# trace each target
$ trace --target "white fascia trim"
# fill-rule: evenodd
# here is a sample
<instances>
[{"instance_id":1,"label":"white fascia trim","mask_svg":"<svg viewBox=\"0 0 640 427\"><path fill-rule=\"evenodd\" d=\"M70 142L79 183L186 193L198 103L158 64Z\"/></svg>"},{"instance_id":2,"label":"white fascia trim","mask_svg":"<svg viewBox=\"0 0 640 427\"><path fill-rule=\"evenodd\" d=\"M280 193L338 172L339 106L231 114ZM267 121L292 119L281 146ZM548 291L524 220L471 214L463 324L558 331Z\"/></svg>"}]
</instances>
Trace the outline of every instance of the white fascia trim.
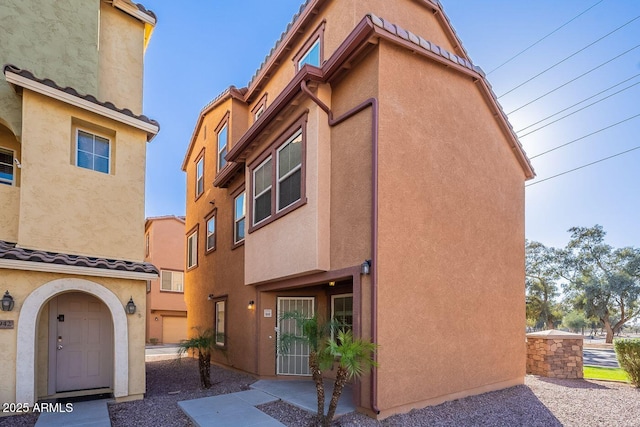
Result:
<instances>
[{"instance_id":1,"label":"white fascia trim","mask_svg":"<svg viewBox=\"0 0 640 427\"><path fill-rule=\"evenodd\" d=\"M157 25L156 24L156 19L138 9L136 6L126 1L120 0L113 0L112 2L113 6L134 17L140 20L153 26Z\"/></svg>"},{"instance_id":2,"label":"white fascia trim","mask_svg":"<svg viewBox=\"0 0 640 427\"><path fill-rule=\"evenodd\" d=\"M96 268L37 262L17 260L0 259L0 268L8 269L32 271L55 273L88 276L140 280L150 280L157 279L159 275L152 273L133 272L129 271L104 269L105 268Z\"/></svg>"},{"instance_id":3,"label":"white fascia trim","mask_svg":"<svg viewBox=\"0 0 640 427\"><path fill-rule=\"evenodd\" d=\"M143 121L111 109L67 93L30 79L24 77L9 70L5 70L6 82L11 83L80 108L144 131L155 136L159 131L158 126Z\"/></svg>"}]
</instances>

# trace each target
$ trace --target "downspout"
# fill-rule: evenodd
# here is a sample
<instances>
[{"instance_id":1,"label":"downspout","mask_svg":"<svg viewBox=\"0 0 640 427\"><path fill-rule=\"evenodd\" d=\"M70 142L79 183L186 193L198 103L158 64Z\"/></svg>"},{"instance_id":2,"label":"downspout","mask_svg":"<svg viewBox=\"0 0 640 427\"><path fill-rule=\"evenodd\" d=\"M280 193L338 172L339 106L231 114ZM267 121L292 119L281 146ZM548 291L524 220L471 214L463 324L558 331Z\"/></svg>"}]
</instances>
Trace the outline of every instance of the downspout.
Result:
<instances>
[{"instance_id":1,"label":"downspout","mask_svg":"<svg viewBox=\"0 0 640 427\"><path fill-rule=\"evenodd\" d=\"M378 226L378 132L379 110L378 102L377 98L370 98L335 119L333 118L333 114L329 107L325 104L314 94L308 88L305 80L301 81L301 90L328 115L328 123L330 127L336 126L367 108L372 107L372 204L371 235L372 243L371 254L372 258L371 263L371 328L372 342L377 345L377 288ZM371 404L372 410L377 414L381 414L377 404L377 369L374 365L372 369L371 388ZM374 361L377 361L377 354L374 352Z\"/></svg>"}]
</instances>

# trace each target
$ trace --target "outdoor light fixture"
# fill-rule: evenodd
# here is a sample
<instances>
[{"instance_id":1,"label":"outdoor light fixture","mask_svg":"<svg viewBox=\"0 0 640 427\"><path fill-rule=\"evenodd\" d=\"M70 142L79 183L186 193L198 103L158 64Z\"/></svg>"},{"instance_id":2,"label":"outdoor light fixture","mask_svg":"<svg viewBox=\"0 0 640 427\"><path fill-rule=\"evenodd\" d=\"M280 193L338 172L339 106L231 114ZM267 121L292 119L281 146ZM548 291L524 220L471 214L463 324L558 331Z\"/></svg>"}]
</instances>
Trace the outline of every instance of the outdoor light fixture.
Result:
<instances>
[{"instance_id":1,"label":"outdoor light fixture","mask_svg":"<svg viewBox=\"0 0 640 427\"><path fill-rule=\"evenodd\" d=\"M210 301L214 299L214 294L209 294L207 299Z\"/></svg>"},{"instance_id":2,"label":"outdoor light fixture","mask_svg":"<svg viewBox=\"0 0 640 427\"><path fill-rule=\"evenodd\" d=\"M2 311L12 311L14 307L14 302L15 304L13 297L10 295L8 290L7 290L4 295L1 301L1 307Z\"/></svg>"},{"instance_id":3,"label":"outdoor light fixture","mask_svg":"<svg viewBox=\"0 0 640 427\"><path fill-rule=\"evenodd\" d=\"M370 274L371 260L365 260L361 265L361 274L365 275L369 275Z\"/></svg>"},{"instance_id":4,"label":"outdoor light fixture","mask_svg":"<svg viewBox=\"0 0 640 427\"><path fill-rule=\"evenodd\" d=\"M248 304L247 308L250 310L254 309L255 305L255 304L254 300L250 300Z\"/></svg>"},{"instance_id":5,"label":"outdoor light fixture","mask_svg":"<svg viewBox=\"0 0 640 427\"><path fill-rule=\"evenodd\" d=\"M136 310L136 306L131 296L130 299L126 305L125 309L128 315L129 314L135 314Z\"/></svg>"},{"instance_id":6,"label":"outdoor light fixture","mask_svg":"<svg viewBox=\"0 0 640 427\"><path fill-rule=\"evenodd\" d=\"M330 287L334 287L335 285L335 281L330 281L329 284Z\"/></svg>"}]
</instances>

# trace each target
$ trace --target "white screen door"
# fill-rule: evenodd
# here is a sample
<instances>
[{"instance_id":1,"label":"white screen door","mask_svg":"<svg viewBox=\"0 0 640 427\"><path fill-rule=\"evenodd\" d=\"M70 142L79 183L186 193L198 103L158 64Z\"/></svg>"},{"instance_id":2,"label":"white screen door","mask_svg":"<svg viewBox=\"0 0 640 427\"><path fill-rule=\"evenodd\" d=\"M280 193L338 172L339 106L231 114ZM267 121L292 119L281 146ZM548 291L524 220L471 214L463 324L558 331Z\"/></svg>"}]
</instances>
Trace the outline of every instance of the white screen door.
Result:
<instances>
[{"instance_id":1,"label":"white screen door","mask_svg":"<svg viewBox=\"0 0 640 427\"><path fill-rule=\"evenodd\" d=\"M292 333L298 336L302 336L302 332L294 319L281 320L282 313L293 312L298 312L310 319L314 313L314 297L277 297L277 322L278 340L280 334ZM282 353L277 347L277 375L295 375L310 376L309 363L309 346L307 342L293 342L286 353Z\"/></svg>"}]
</instances>

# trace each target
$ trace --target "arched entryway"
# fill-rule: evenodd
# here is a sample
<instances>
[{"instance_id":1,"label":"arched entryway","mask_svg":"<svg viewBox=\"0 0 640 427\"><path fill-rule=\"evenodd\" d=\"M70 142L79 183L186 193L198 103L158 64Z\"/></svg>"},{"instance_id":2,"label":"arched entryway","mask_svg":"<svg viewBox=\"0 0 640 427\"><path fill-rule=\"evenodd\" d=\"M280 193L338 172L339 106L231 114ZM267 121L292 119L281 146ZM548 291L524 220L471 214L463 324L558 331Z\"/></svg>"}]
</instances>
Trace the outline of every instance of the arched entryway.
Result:
<instances>
[{"instance_id":1,"label":"arched entryway","mask_svg":"<svg viewBox=\"0 0 640 427\"><path fill-rule=\"evenodd\" d=\"M123 304L112 291L101 285L87 280L74 278L52 280L33 291L25 300L20 311L17 329L16 393L16 401L33 404L36 400L36 344L38 316L44 306L59 295L71 292L80 292L92 295L106 305L113 321L113 391L115 397L123 397L128 395L128 333L127 320Z\"/></svg>"}]
</instances>

